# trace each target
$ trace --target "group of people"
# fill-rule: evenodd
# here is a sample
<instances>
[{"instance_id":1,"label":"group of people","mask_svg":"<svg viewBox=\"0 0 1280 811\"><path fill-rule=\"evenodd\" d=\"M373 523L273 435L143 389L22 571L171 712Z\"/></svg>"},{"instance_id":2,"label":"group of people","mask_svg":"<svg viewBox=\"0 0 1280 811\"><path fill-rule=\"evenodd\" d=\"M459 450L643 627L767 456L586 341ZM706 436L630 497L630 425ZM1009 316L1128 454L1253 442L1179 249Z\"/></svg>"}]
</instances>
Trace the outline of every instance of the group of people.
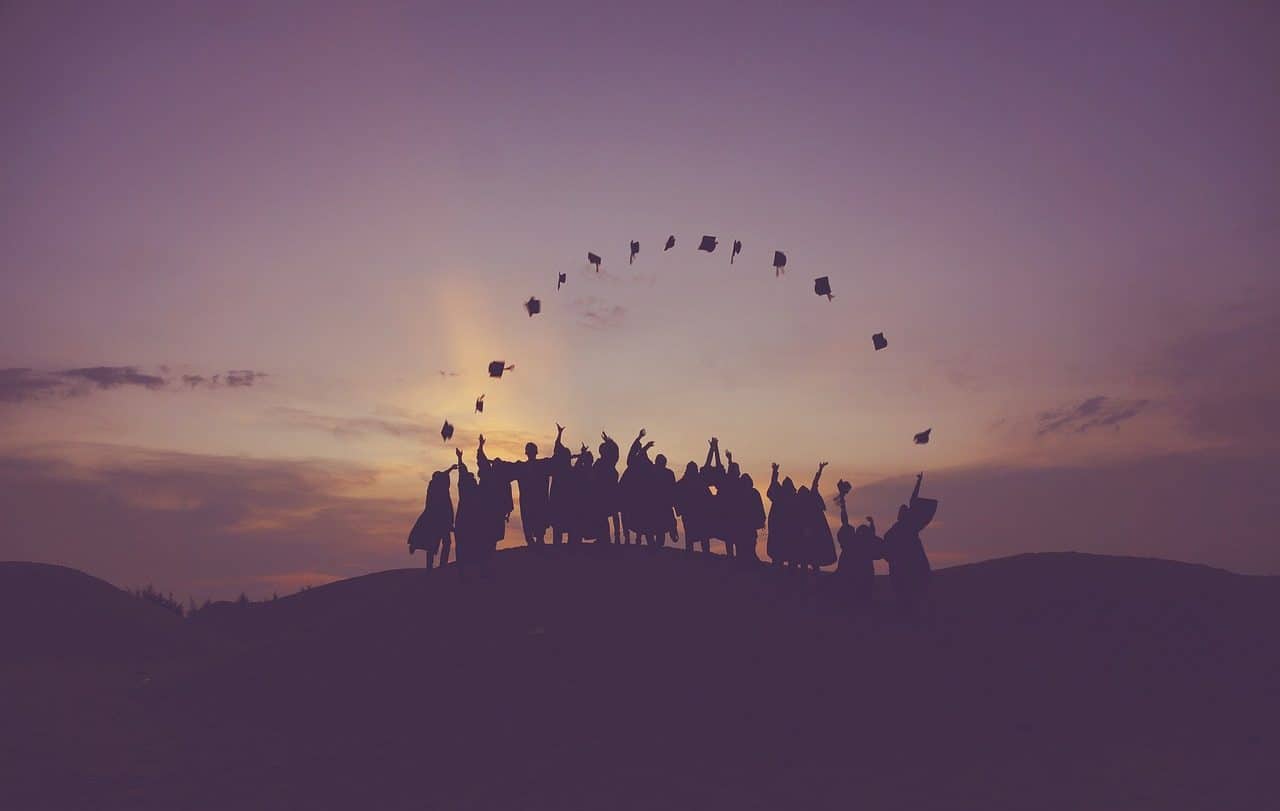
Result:
<instances>
[{"instance_id":1,"label":"group of people","mask_svg":"<svg viewBox=\"0 0 1280 811\"><path fill-rule=\"evenodd\" d=\"M685 550L709 552L712 538L723 542L727 558L755 563L758 532L767 528L766 555L779 568L815 572L838 561L835 580L839 599L854 609L866 609L871 602L875 559L887 560L894 592L905 608L915 611L926 601L930 566L918 533L932 520L938 502L918 496L923 474L918 477L910 502L900 507L897 520L881 539L871 517L857 527L849 523L846 501L852 487L846 481L837 484L841 524L834 538L826 518L826 502L819 489L826 462L820 464L810 484L796 487L789 476L779 481L779 466L774 462L767 492L770 505L767 515L759 490L726 450L723 464L717 438L711 438L703 466L691 460L678 480L661 452L651 459L643 428L631 444L620 474L620 445L604 432L596 455L584 444L576 454L563 444L564 427L559 425L551 457L539 457L536 443L526 443L524 460L510 461L487 457L484 436L480 435L474 475L465 463L460 449L453 467L433 473L427 486L426 503L408 538L410 554L421 548L427 555L427 570L448 563L452 539L456 544L455 560L463 577L486 564L505 535L506 525L515 506L511 485L517 482L522 529L528 546L599 544L660 546L680 542L677 520L683 525ZM450 473L458 471L456 510L450 491Z\"/></svg>"}]
</instances>

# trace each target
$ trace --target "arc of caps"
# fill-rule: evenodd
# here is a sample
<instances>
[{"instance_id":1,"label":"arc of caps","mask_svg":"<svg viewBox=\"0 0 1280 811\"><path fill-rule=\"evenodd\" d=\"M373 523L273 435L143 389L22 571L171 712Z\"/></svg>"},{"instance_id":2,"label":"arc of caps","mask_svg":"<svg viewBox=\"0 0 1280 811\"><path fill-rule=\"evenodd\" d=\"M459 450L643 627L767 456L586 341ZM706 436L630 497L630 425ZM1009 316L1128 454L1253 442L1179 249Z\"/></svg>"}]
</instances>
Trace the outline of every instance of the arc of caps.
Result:
<instances>
[{"instance_id":1,"label":"arc of caps","mask_svg":"<svg viewBox=\"0 0 1280 811\"><path fill-rule=\"evenodd\" d=\"M704 235L701 240L698 250L704 251L709 253L714 251L718 244L717 237L709 235Z\"/></svg>"},{"instance_id":2,"label":"arc of caps","mask_svg":"<svg viewBox=\"0 0 1280 811\"><path fill-rule=\"evenodd\" d=\"M888 343L883 333L875 333L872 337L874 349L877 351L881 350L887 347Z\"/></svg>"},{"instance_id":3,"label":"arc of caps","mask_svg":"<svg viewBox=\"0 0 1280 811\"><path fill-rule=\"evenodd\" d=\"M640 243L634 240L630 242L630 248L629 265L632 264L635 257L639 252L640 248Z\"/></svg>"},{"instance_id":4,"label":"arc of caps","mask_svg":"<svg viewBox=\"0 0 1280 811\"><path fill-rule=\"evenodd\" d=\"M453 436L454 430L454 426L445 418L441 431L442 440L446 442Z\"/></svg>"},{"instance_id":5,"label":"arc of caps","mask_svg":"<svg viewBox=\"0 0 1280 811\"><path fill-rule=\"evenodd\" d=\"M741 252L742 248L742 242L739 240L735 240L732 247L730 263L732 265L735 257Z\"/></svg>"},{"instance_id":6,"label":"arc of caps","mask_svg":"<svg viewBox=\"0 0 1280 811\"><path fill-rule=\"evenodd\" d=\"M588 252L587 259L589 263L595 265L597 274L600 270L600 267L602 260L600 256L592 252Z\"/></svg>"},{"instance_id":7,"label":"arc of caps","mask_svg":"<svg viewBox=\"0 0 1280 811\"><path fill-rule=\"evenodd\" d=\"M913 439L915 444L921 445L929 443L932 428L930 428L919 433L915 434Z\"/></svg>"},{"instance_id":8,"label":"arc of caps","mask_svg":"<svg viewBox=\"0 0 1280 811\"><path fill-rule=\"evenodd\" d=\"M556 288L558 291L562 285L566 283L567 279L567 273L562 272L558 274L558 280Z\"/></svg>"},{"instance_id":9,"label":"arc of caps","mask_svg":"<svg viewBox=\"0 0 1280 811\"><path fill-rule=\"evenodd\" d=\"M485 395L481 394L475 401L475 413L482 413L484 408L484 399Z\"/></svg>"},{"instance_id":10,"label":"arc of caps","mask_svg":"<svg viewBox=\"0 0 1280 811\"><path fill-rule=\"evenodd\" d=\"M540 299L531 296L529 300L525 302L524 306L530 317L540 313L541 307Z\"/></svg>"},{"instance_id":11,"label":"arc of caps","mask_svg":"<svg viewBox=\"0 0 1280 811\"><path fill-rule=\"evenodd\" d=\"M676 240L675 235L670 235L665 243L664 252L671 249L675 246Z\"/></svg>"},{"instance_id":12,"label":"arc of caps","mask_svg":"<svg viewBox=\"0 0 1280 811\"><path fill-rule=\"evenodd\" d=\"M781 272L783 272L787 263L787 257L784 252L775 250L774 254L773 265L775 272L775 277L779 276Z\"/></svg>"},{"instance_id":13,"label":"arc of caps","mask_svg":"<svg viewBox=\"0 0 1280 811\"><path fill-rule=\"evenodd\" d=\"M504 361L499 360L490 362L488 366L488 373L490 377L497 378L501 378L504 372L514 370L515 366L514 364L507 365Z\"/></svg>"}]
</instances>

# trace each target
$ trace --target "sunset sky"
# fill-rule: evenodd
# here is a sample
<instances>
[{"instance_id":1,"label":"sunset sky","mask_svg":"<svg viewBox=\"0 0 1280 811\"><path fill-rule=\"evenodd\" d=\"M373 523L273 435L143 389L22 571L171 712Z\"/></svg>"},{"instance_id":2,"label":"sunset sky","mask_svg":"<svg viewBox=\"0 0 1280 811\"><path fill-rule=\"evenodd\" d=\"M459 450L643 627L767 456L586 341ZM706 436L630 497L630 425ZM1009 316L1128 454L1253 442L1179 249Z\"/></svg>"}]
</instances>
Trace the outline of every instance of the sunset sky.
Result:
<instances>
[{"instance_id":1,"label":"sunset sky","mask_svg":"<svg viewBox=\"0 0 1280 811\"><path fill-rule=\"evenodd\" d=\"M783 11L775 4L7 3L0 12L0 240L0 558L62 562L126 587L151 583L185 598L254 596L421 561L404 546L429 474L484 432L508 459L531 437L549 452L558 420L575 446L607 430L625 445L642 426L679 469L716 435L764 488L771 460L799 481L828 459L827 495L841 476L855 483L852 510L888 524L918 470L942 505L924 540L937 566L1024 551L1067 549L1176 558L1252 573L1280 574L1280 360L1280 13L1267 3L823 4ZM484 373L496 358L517 366L498 382ZM831 277L834 301L813 294L815 276ZM720 236L715 254L694 250L701 234ZM790 258L784 277L771 268L775 248ZM543 314L527 318L522 302L542 298ZM458 426L453 443L438 436L445 417ZM933 442L916 447L911 435L932 426ZM890 348L873 352L870 335L883 330ZM599 275L586 262L587 250L605 257Z\"/></svg>"}]
</instances>

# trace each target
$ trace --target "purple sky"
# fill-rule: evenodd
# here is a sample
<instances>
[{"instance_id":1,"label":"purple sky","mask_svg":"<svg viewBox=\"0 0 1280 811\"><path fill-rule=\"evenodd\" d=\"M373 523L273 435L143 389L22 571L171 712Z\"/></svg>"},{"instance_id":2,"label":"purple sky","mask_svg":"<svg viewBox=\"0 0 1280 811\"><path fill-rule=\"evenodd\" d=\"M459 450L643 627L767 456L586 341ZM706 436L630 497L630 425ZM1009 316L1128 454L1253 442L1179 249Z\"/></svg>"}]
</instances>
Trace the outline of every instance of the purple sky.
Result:
<instances>
[{"instance_id":1,"label":"purple sky","mask_svg":"<svg viewBox=\"0 0 1280 811\"><path fill-rule=\"evenodd\" d=\"M891 4L781 11L772 4L533 4L352 8L298 4L6 4L0 15L0 233L4 247L0 349L0 558L59 561L126 585L149 583L196 595L258 594L412 562L403 545L428 474L452 455L436 432L448 416L469 454L481 429L510 457L528 436L549 448L557 419L576 443L608 430L625 442L643 425L679 467L717 435L760 483L774 460L802 479L822 460L856 485L854 507L886 522L918 469L944 505L925 542L940 564L1026 550L1071 548L1187 559L1250 572L1280 573L1274 493L1280 492L1280 364L1280 13L1265 3ZM485 380L484 365L501 357L518 368L500 382ZM814 296L812 279L830 275L836 300ZM692 250L703 233L721 237L714 255ZM788 252L788 275L774 279L773 250ZM520 305L534 294L545 312L529 320ZM588 249L606 258L599 276L584 263ZM910 435L929 426L935 441L917 448ZM643 243L634 267L625 262L630 239ZM731 268L726 250L735 238L745 249ZM875 331L887 333L890 349L871 351Z\"/></svg>"}]
</instances>

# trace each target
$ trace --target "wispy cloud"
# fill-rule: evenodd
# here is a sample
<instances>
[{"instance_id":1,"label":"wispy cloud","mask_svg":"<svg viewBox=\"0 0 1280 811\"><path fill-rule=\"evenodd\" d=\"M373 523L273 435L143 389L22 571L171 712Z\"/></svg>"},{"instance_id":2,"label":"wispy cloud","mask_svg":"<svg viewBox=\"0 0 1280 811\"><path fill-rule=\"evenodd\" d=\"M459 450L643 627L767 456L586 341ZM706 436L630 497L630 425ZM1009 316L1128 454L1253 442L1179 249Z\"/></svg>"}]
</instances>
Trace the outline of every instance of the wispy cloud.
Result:
<instances>
[{"instance_id":1,"label":"wispy cloud","mask_svg":"<svg viewBox=\"0 0 1280 811\"><path fill-rule=\"evenodd\" d=\"M39 370L23 367L0 369L0 402L21 403L53 398L61 398L84 395L94 390L106 390L129 388L157 391L179 389L215 388L221 386L244 388L254 386L268 375L263 372L252 370L234 370L209 376L198 374L183 374L178 378L171 377L167 366L159 367L160 374L147 373L135 365L84 367L60 370Z\"/></svg>"},{"instance_id":2,"label":"wispy cloud","mask_svg":"<svg viewBox=\"0 0 1280 811\"><path fill-rule=\"evenodd\" d=\"M607 329L616 327L622 324L626 314L626 308L621 305L605 301L593 296L574 300L574 306L578 309L579 323L593 329Z\"/></svg>"},{"instance_id":3,"label":"wispy cloud","mask_svg":"<svg viewBox=\"0 0 1280 811\"><path fill-rule=\"evenodd\" d=\"M1074 406L1045 412L1039 414L1036 436L1040 437L1057 433L1083 433L1095 428L1114 427L1139 415L1150 405L1150 400L1120 400L1103 396L1093 396Z\"/></svg>"}]
</instances>

